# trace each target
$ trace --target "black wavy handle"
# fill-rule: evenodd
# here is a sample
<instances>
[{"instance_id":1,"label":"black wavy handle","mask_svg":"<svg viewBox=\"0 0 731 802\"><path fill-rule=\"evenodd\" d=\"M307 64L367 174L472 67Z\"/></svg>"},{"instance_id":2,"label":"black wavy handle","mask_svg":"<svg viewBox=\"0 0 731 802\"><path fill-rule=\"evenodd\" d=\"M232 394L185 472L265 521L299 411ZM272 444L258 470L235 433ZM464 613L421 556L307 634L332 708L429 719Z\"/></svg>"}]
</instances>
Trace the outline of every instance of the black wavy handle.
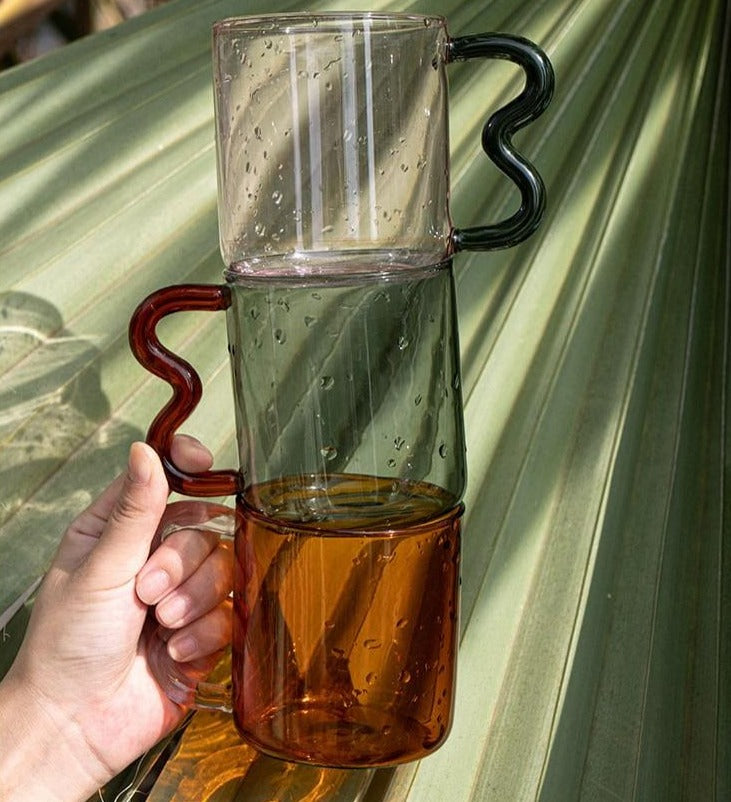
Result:
<instances>
[{"instance_id":1,"label":"black wavy handle","mask_svg":"<svg viewBox=\"0 0 731 802\"><path fill-rule=\"evenodd\" d=\"M488 156L500 170L515 182L521 193L521 207L512 216L493 225L456 229L452 233L452 246L454 251L467 250L492 250L510 247L523 241L537 229L544 211L546 199L545 186L534 166L516 151L511 140L514 133L538 117L550 103L554 87L554 74L552 65L543 51L526 39L505 34L487 33L453 38L448 43L447 62L460 61L475 58L497 58L511 61L522 67L526 76L526 85L520 95L492 115L483 128L482 145Z\"/></svg>"}]
</instances>

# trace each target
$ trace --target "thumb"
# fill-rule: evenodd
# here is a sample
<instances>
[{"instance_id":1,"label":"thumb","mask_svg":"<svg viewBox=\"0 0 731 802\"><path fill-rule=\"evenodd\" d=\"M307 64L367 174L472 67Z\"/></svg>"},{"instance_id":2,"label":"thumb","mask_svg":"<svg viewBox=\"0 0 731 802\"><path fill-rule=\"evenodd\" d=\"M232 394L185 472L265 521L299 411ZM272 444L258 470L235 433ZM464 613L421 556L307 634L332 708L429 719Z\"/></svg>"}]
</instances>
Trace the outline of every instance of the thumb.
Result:
<instances>
[{"instance_id":1,"label":"thumb","mask_svg":"<svg viewBox=\"0 0 731 802\"><path fill-rule=\"evenodd\" d=\"M84 570L86 583L98 590L120 586L134 579L148 558L152 541L166 506L169 489L160 461L154 450L144 443L136 441L130 448L128 470L99 539L89 555Z\"/></svg>"}]
</instances>

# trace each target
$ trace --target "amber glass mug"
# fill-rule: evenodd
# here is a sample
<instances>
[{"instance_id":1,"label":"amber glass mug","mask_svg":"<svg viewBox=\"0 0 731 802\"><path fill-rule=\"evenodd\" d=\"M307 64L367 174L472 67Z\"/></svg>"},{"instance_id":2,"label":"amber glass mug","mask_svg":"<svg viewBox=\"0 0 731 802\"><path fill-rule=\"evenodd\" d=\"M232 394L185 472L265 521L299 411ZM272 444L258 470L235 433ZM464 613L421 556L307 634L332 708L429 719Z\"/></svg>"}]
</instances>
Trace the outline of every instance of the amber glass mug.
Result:
<instances>
[{"instance_id":1,"label":"amber glass mug","mask_svg":"<svg viewBox=\"0 0 731 802\"><path fill-rule=\"evenodd\" d=\"M503 248L524 240L536 228L544 207L543 185L535 170L512 146L510 135L542 112L551 97L554 76L543 52L522 38L494 34L449 38L444 18L395 14L288 14L226 20L214 25L214 61L221 252L227 265L224 285L179 285L154 292L136 311L130 326L131 346L140 363L173 386L173 397L152 423L147 438L160 454L173 489L191 496L236 495L231 709L241 735L260 750L280 758L341 767L390 765L426 756L446 739L452 720L457 645L460 536L465 467L458 338L452 257L458 250ZM449 217L446 65L478 56L513 60L525 70L524 92L487 120L482 146L521 190L522 205L509 219L489 226L455 230ZM161 317L183 310L226 310L240 468L192 475L180 471L169 456L173 435L201 399L201 383L193 367L161 345L155 330ZM170 693L185 703L200 701L202 686L186 682L182 672Z\"/></svg>"}]
</instances>

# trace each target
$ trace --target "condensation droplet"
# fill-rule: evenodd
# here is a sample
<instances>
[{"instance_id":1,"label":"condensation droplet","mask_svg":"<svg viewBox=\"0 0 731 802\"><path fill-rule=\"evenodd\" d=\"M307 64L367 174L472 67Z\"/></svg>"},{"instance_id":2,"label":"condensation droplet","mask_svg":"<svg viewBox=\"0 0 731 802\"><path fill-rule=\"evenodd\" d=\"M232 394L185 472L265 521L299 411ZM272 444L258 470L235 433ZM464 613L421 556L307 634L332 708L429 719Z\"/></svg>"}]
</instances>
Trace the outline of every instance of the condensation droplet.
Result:
<instances>
[{"instance_id":1,"label":"condensation droplet","mask_svg":"<svg viewBox=\"0 0 731 802\"><path fill-rule=\"evenodd\" d=\"M331 445L323 446L320 450L322 457L328 461L331 461L337 457L337 449Z\"/></svg>"},{"instance_id":2,"label":"condensation droplet","mask_svg":"<svg viewBox=\"0 0 731 802\"><path fill-rule=\"evenodd\" d=\"M453 389L455 390L459 389L460 385L460 377L459 373L455 373L452 384Z\"/></svg>"},{"instance_id":3,"label":"condensation droplet","mask_svg":"<svg viewBox=\"0 0 731 802\"><path fill-rule=\"evenodd\" d=\"M387 461L387 463L388 467L393 468L396 466L396 460L392 458Z\"/></svg>"},{"instance_id":4,"label":"condensation droplet","mask_svg":"<svg viewBox=\"0 0 731 802\"><path fill-rule=\"evenodd\" d=\"M414 402L417 407L422 401L422 396L423 395L419 394L415 397Z\"/></svg>"},{"instance_id":5,"label":"condensation droplet","mask_svg":"<svg viewBox=\"0 0 731 802\"><path fill-rule=\"evenodd\" d=\"M381 647L381 641L373 638L370 638L363 641L363 646L368 649L377 649Z\"/></svg>"},{"instance_id":6,"label":"condensation droplet","mask_svg":"<svg viewBox=\"0 0 731 802\"><path fill-rule=\"evenodd\" d=\"M409 339L403 335L398 338L398 348L402 351L409 347Z\"/></svg>"},{"instance_id":7,"label":"condensation droplet","mask_svg":"<svg viewBox=\"0 0 731 802\"><path fill-rule=\"evenodd\" d=\"M334 385L334 378L331 376L322 376L319 385L321 389L328 390L332 389Z\"/></svg>"},{"instance_id":8,"label":"condensation droplet","mask_svg":"<svg viewBox=\"0 0 731 802\"><path fill-rule=\"evenodd\" d=\"M440 457L444 459L446 457L448 453L448 449L446 444L445 443L441 443L438 450L439 454Z\"/></svg>"},{"instance_id":9,"label":"condensation droplet","mask_svg":"<svg viewBox=\"0 0 731 802\"><path fill-rule=\"evenodd\" d=\"M381 730L382 735L387 736L391 733L393 728L392 725L384 725Z\"/></svg>"},{"instance_id":10,"label":"condensation droplet","mask_svg":"<svg viewBox=\"0 0 731 802\"><path fill-rule=\"evenodd\" d=\"M279 344L283 344L286 342L287 338L286 332L279 328L274 331L274 336L276 340Z\"/></svg>"},{"instance_id":11,"label":"condensation droplet","mask_svg":"<svg viewBox=\"0 0 731 802\"><path fill-rule=\"evenodd\" d=\"M409 168L405 163L401 163L400 168L402 172L407 172Z\"/></svg>"},{"instance_id":12,"label":"condensation droplet","mask_svg":"<svg viewBox=\"0 0 731 802\"><path fill-rule=\"evenodd\" d=\"M398 436L394 439L394 446L398 452L399 451L400 451L403 446L405 442L405 441L402 437Z\"/></svg>"},{"instance_id":13,"label":"condensation droplet","mask_svg":"<svg viewBox=\"0 0 731 802\"><path fill-rule=\"evenodd\" d=\"M277 207L280 205L283 197L283 193L282 192L277 190L272 193L272 199Z\"/></svg>"},{"instance_id":14,"label":"condensation droplet","mask_svg":"<svg viewBox=\"0 0 731 802\"><path fill-rule=\"evenodd\" d=\"M265 225L260 223L256 223L254 227L254 230L257 235L261 237L265 235L266 233L266 227Z\"/></svg>"},{"instance_id":15,"label":"condensation droplet","mask_svg":"<svg viewBox=\"0 0 731 802\"><path fill-rule=\"evenodd\" d=\"M256 126L254 129L254 133L255 137L259 140L262 140L262 132L260 127Z\"/></svg>"},{"instance_id":16,"label":"condensation droplet","mask_svg":"<svg viewBox=\"0 0 731 802\"><path fill-rule=\"evenodd\" d=\"M377 679L377 674L374 672L370 672L365 676L366 682L370 685L372 685Z\"/></svg>"},{"instance_id":17,"label":"condensation droplet","mask_svg":"<svg viewBox=\"0 0 731 802\"><path fill-rule=\"evenodd\" d=\"M305 316L304 319L305 326L309 327L313 325L316 321L316 318L311 316Z\"/></svg>"},{"instance_id":18,"label":"condensation droplet","mask_svg":"<svg viewBox=\"0 0 731 802\"><path fill-rule=\"evenodd\" d=\"M402 684L406 684L410 682L411 678L411 673L405 669L400 672L399 676L399 680Z\"/></svg>"},{"instance_id":19,"label":"condensation droplet","mask_svg":"<svg viewBox=\"0 0 731 802\"><path fill-rule=\"evenodd\" d=\"M401 618L397 621L396 626L399 630L400 629L404 627L408 624L408 618Z\"/></svg>"}]
</instances>

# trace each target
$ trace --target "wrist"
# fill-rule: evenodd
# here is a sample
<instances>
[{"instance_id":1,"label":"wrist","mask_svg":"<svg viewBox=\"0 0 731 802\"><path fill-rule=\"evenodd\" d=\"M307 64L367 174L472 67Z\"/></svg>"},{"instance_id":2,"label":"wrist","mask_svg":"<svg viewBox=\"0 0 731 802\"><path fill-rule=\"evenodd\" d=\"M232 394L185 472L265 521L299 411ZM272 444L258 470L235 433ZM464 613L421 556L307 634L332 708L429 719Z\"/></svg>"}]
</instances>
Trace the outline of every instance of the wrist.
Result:
<instances>
[{"instance_id":1,"label":"wrist","mask_svg":"<svg viewBox=\"0 0 731 802\"><path fill-rule=\"evenodd\" d=\"M73 720L64 716L45 702L30 684L24 683L12 670L0 683L0 798L5 802L25 802L29 799L42 799L46 802L76 802L87 799L106 780L79 734Z\"/></svg>"}]
</instances>

